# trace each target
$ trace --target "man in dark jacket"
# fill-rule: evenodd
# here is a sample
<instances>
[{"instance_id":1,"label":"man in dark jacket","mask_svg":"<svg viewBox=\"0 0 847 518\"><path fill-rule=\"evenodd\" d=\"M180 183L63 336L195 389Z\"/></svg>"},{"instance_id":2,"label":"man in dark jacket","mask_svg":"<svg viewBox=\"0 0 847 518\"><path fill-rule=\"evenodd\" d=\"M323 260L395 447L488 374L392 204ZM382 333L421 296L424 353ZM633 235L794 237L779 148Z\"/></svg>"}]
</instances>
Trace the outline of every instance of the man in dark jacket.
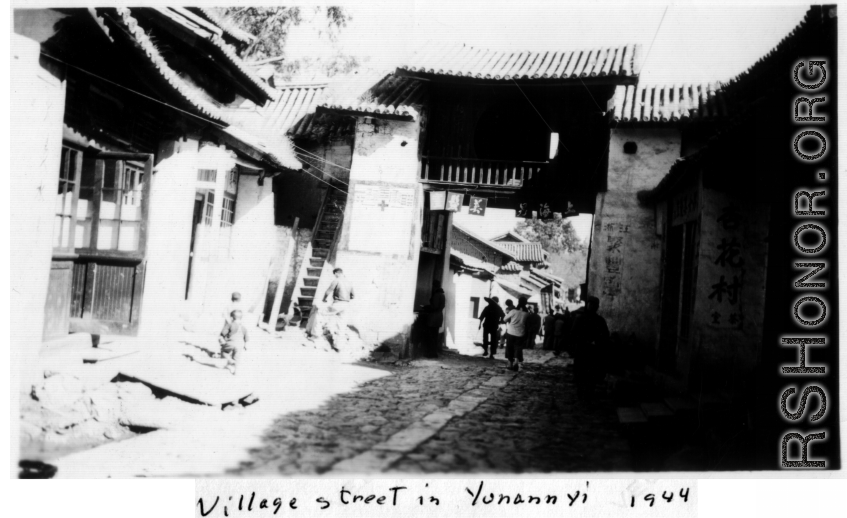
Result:
<instances>
[{"instance_id":1,"label":"man in dark jacket","mask_svg":"<svg viewBox=\"0 0 847 518\"><path fill-rule=\"evenodd\" d=\"M524 348L529 349L534 349L536 342L536 338L541 329L542 322L535 306L528 306L528 313L526 324L526 331Z\"/></svg>"},{"instance_id":2,"label":"man in dark jacket","mask_svg":"<svg viewBox=\"0 0 847 518\"><path fill-rule=\"evenodd\" d=\"M543 321L543 333L544 337L543 348L545 350L555 350L555 325L556 317L555 313L551 312L546 315ZM558 311L558 306L557 309L553 311Z\"/></svg>"},{"instance_id":3,"label":"man in dark jacket","mask_svg":"<svg viewBox=\"0 0 847 518\"><path fill-rule=\"evenodd\" d=\"M432 286L432 293L429 305L422 308L421 317L425 319L426 326L424 340L424 355L429 358L437 357L440 349L439 330L443 323L443 311L446 305L446 298L443 290L440 281L434 280Z\"/></svg>"},{"instance_id":4,"label":"man in dark jacket","mask_svg":"<svg viewBox=\"0 0 847 518\"><path fill-rule=\"evenodd\" d=\"M590 295L586 300L586 304L584 312L576 314L570 337L574 348L574 373L578 396L582 398L588 398L592 396L594 384L602 373L602 367L601 362L609 340L609 332L607 324L604 318L598 314L599 304L599 298Z\"/></svg>"},{"instance_id":5,"label":"man in dark jacket","mask_svg":"<svg viewBox=\"0 0 847 518\"><path fill-rule=\"evenodd\" d=\"M483 330L483 347L484 351L483 356L488 356L492 359L496 353L499 340L499 326L502 319L505 315L502 309L499 305L499 300L497 296L490 298L485 297L484 299L488 304L483 310L479 316L480 326ZM489 356L489 343L491 347Z\"/></svg>"}]
</instances>

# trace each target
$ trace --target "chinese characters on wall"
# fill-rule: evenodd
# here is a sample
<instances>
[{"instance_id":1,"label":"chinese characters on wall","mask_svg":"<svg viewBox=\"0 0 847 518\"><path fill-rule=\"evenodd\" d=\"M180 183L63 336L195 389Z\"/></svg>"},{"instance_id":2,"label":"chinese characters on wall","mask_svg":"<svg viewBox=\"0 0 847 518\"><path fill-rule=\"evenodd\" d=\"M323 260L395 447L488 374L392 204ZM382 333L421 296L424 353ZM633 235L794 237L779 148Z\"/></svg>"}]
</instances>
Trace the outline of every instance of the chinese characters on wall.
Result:
<instances>
[{"instance_id":1,"label":"chinese characters on wall","mask_svg":"<svg viewBox=\"0 0 847 518\"><path fill-rule=\"evenodd\" d=\"M630 225L624 220L614 220L608 221L602 224L602 229L606 239L603 241L604 253L604 261L603 268L604 273L602 285L602 296L612 298L617 297L621 292L621 283L623 271L624 255L624 240L626 235L630 233Z\"/></svg>"},{"instance_id":2,"label":"chinese characters on wall","mask_svg":"<svg viewBox=\"0 0 847 518\"><path fill-rule=\"evenodd\" d=\"M727 328L743 328L744 320L743 308L741 297L744 284L745 266L741 245L742 215L735 205L728 205L723 207L721 213L716 219L717 227L720 233L720 238L715 240L714 248L711 252L712 262L718 268L710 281L710 292L708 298L711 305L709 315L709 324L714 327Z\"/></svg>"}]
</instances>

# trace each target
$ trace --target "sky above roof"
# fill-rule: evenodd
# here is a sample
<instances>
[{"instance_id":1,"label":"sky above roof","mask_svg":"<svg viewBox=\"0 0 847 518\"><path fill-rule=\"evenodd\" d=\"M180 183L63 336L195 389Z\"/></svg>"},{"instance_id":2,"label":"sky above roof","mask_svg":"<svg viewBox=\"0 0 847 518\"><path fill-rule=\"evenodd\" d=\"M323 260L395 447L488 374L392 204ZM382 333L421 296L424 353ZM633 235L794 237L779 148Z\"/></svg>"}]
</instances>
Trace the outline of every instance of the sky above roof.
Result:
<instances>
[{"instance_id":1,"label":"sky above roof","mask_svg":"<svg viewBox=\"0 0 847 518\"><path fill-rule=\"evenodd\" d=\"M641 75L644 81L662 83L701 82L728 79L742 72L770 50L802 20L809 5L755 5L740 7L675 2L670 8L660 2L634 5L608 2L586 5L561 1L539 0L468 2L437 0L374 0L367 2L337 2L346 6L353 18L340 34L336 44L347 53L370 58L369 66L387 71L409 60L414 50L431 42L450 42L500 50L567 50L641 43L646 62ZM294 56L328 52L326 43L321 43L311 27L295 29L289 40L289 52Z\"/></svg>"}]
</instances>

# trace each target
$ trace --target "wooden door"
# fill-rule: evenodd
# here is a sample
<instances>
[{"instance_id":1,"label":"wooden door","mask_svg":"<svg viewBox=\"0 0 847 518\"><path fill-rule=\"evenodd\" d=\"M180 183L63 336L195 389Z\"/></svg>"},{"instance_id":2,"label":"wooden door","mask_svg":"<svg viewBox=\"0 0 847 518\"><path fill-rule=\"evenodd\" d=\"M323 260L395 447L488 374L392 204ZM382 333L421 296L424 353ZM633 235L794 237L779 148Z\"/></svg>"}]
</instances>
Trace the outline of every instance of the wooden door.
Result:
<instances>
[{"instance_id":1,"label":"wooden door","mask_svg":"<svg viewBox=\"0 0 847 518\"><path fill-rule=\"evenodd\" d=\"M78 215L78 239L72 277L70 312L70 329L76 333L137 335L146 267L146 248L150 185L152 178L153 156L148 154L122 153L100 153L87 158L83 170L80 199L84 208Z\"/></svg>"},{"instance_id":2,"label":"wooden door","mask_svg":"<svg viewBox=\"0 0 847 518\"><path fill-rule=\"evenodd\" d=\"M69 261L52 261L49 277L49 285L45 308L43 339L48 340L67 335L70 327L69 316L73 263Z\"/></svg>"}]
</instances>

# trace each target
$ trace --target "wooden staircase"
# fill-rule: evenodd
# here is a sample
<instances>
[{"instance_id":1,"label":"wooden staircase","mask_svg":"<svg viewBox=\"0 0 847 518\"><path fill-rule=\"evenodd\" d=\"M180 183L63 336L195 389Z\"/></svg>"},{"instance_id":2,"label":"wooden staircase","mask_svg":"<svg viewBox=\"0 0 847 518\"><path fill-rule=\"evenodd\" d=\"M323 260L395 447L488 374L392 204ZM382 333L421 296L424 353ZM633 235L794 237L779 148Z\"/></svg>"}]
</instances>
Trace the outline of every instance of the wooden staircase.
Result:
<instances>
[{"instance_id":1,"label":"wooden staircase","mask_svg":"<svg viewBox=\"0 0 847 518\"><path fill-rule=\"evenodd\" d=\"M320 296L317 292L318 287L327 259L340 231L347 199L347 194L341 184L335 188L329 188L315 224L312 239L299 273L294 290L294 314L290 323L305 327L316 300L320 300Z\"/></svg>"}]
</instances>

